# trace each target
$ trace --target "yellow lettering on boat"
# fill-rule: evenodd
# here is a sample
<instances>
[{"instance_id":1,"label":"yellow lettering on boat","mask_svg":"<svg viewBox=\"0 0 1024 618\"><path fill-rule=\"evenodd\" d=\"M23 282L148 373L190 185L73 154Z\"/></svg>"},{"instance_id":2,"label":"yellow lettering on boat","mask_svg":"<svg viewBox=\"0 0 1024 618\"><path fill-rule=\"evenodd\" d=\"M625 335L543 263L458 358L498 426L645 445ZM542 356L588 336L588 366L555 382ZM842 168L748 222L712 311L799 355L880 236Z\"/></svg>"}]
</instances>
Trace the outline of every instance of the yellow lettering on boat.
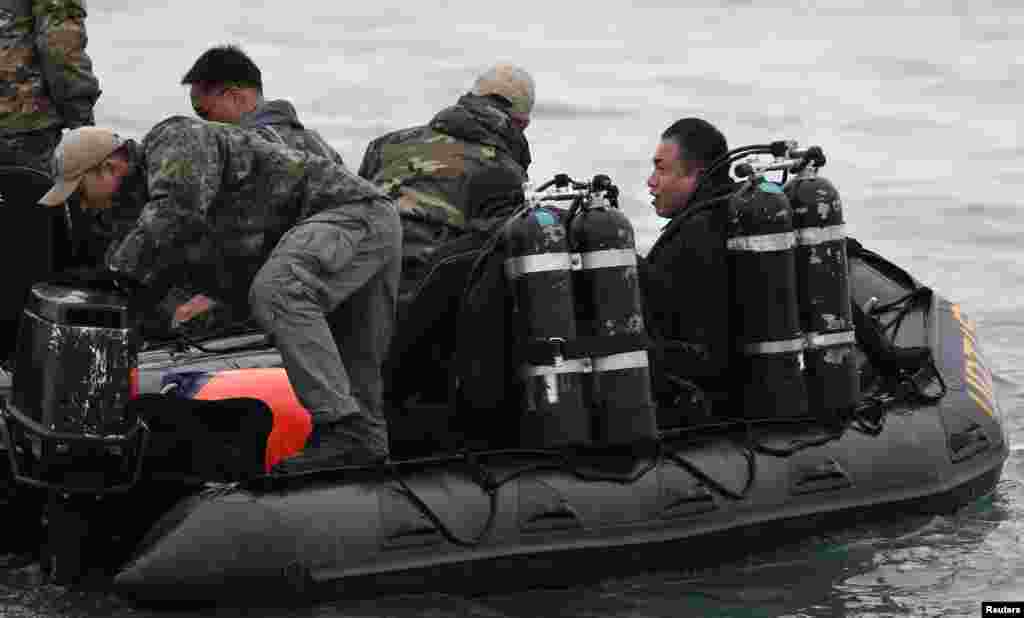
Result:
<instances>
[{"instance_id":1,"label":"yellow lettering on boat","mask_svg":"<svg viewBox=\"0 0 1024 618\"><path fill-rule=\"evenodd\" d=\"M951 313L958 323L963 341L964 365L964 379L968 395L984 411L991 416L995 416L996 404L994 385L991 373L984 363L978 347L975 324L965 315L961 311L959 305L953 304Z\"/></svg>"},{"instance_id":2,"label":"yellow lettering on boat","mask_svg":"<svg viewBox=\"0 0 1024 618\"><path fill-rule=\"evenodd\" d=\"M994 410L991 407L988 400L978 395L972 391L968 389L968 393L972 400L984 411L991 416L995 416Z\"/></svg>"},{"instance_id":3,"label":"yellow lettering on boat","mask_svg":"<svg viewBox=\"0 0 1024 618\"><path fill-rule=\"evenodd\" d=\"M968 382L985 391L990 395L994 395L994 385L992 382L991 377L987 370L979 366L975 363L965 363L965 376Z\"/></svg>"}]
</instances>

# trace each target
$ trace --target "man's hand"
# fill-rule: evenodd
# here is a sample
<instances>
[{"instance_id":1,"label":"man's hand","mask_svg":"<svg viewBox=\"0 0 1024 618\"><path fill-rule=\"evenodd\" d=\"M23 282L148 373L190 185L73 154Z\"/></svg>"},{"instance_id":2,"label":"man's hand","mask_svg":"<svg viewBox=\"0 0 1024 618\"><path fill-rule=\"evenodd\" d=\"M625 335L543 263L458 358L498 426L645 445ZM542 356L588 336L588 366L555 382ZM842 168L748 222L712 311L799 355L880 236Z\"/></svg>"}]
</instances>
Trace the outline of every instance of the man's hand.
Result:
<instances>
[{"instance_id":1,"label":"man's hand","mask_svg":"<svg viewBox=\"0 0 1024 618\"><path fill-rule=\"evenodd\" d=\"M216 301L201 294L197 294L183 304L177 307L172 318L172 328L177 328L183 323L193 319L195 317L207 312L216 305Z\"/></svg>"}]
</instances>

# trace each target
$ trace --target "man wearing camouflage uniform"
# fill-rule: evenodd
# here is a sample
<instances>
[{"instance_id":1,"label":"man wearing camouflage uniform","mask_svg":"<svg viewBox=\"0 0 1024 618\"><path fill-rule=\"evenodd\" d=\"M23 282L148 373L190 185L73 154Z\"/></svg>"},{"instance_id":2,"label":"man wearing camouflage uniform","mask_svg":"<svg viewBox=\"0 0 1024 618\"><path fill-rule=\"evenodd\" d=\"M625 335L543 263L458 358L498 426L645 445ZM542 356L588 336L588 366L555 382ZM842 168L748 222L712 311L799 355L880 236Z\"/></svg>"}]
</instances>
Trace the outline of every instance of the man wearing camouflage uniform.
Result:
<instances>
[{"instance_id":1,"label":"man wearing camouflage uniform","mask_svg":"<svg viewBox=\"0 0 1024 618\"><path fill-rule=\"evenodd\" d=\"M317 131L307 128L299 120L294 106L287 100L265 100L263 96L262 72L253 60L236 45L214 46L204 52L182 78L181 84L190 86L190 96L193 108L198 116L206 120L232 124L253 130L266 139L344 164L341 155L329 145ZM217 303L201 293L193 296L180 289L172 291L165 303L173 314L172 326L188 335L197 336L222 329L243 317L234 315L224 303Z\"/></svg>"},{"instance_id":2,"label":"man wearing camouflage uniform","mask_svg":"<svg viewBox=\"0 0 1024 618\"><path fill-rule=\"evenodd\" d=\"M112 243L105 257L109 270L159 289L165 273L184 266L201 281L203 272L211 274L203 286L221 298L236 299L247 296L257 320L273 336L298 399L312 414L314 429L303 455L283 463L291 470L347 463L365 463L388 455L387 426L380 409L380 370L393 327L401 254L401 229L394 203L373 186L332 161L264 140L244 128L175 116L156 125L139 144L122 141L109 130L89 127L67 133L54 155L59 181L39 203L58 206L79 187L84 209L108 208L134 201L144 205L133 228ZM341 305L358 318L336 344L325 316Z\"/></svg>"},{"instance_id":3,"label":"man wearing camouflage uniform","mask_svg":"<svg viewBox=\"0 0 1024 618\"><path fill-rule=\"evenodd\" d=\"M360 177L371 180L397 201L403 228L403 257L402 296L407 299L425 274L431 254L441 245L471 230L486 230L509 215L515 204L508 196L522 189L530 162L529 146L523 132L528 124L535 99L534 80L524 69L502 64L491 68L477 79L471 92L461 97L456 104L441 111L426 125L393 132L378 138L369 144L359 170Z\"/></svg>"},{"instance_id":4,"label":"man wearing camouflage uniform","mask_svg":"<svg viewBox=\"0 0 1024 618\"><path fill-rule=\"evenodd\" d=\"M98 80L92 72L92 63L85 51L87 40L84 22L86 15L85 0L0 0L0 87L0 164L16 164L35 168L50 176L51 155L61 136L61 129L93 124L93 107L100 94Z\"/></svg>"},{"instance_id":5,"label":"man wearing camouflage uniform","mask_svg":"<svg viewBox=\"0 0 1024 618\"><path fill-rule=\"evenodd\" d=\"M257 65L237 46L225 45L210 48L199 57L182 79L182 85L189 85L192 105L197 115L206 120L228 123L255 130L266 139L283 143L293 148L331 159L343 165L342 156L331 147L317 131L307 128L299 120L294 106L288 100L265 100L263 96L262 74Z\"/></svg>"}]
</instances>

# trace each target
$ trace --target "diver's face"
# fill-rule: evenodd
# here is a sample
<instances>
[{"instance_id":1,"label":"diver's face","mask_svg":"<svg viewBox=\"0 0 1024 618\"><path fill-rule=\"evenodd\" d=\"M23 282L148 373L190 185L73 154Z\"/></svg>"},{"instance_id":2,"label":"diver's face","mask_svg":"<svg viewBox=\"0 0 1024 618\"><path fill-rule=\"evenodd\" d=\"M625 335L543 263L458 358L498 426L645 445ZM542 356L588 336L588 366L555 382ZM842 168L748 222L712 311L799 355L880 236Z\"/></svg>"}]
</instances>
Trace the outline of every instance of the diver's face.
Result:
<instances>
[{"instance_id":1,"label":"diver's face","mask_svg":"<svg viewBox=\"0 0 1024 618\"><path fill-rule=\"evenodd\" d=\"M510 112L510 117L512 124L522 132L524 132L530 123L530 115L525 113L517 112Z\"/></svg>"},{"instance_id":2,"label":"diver's face","mask_svg":"<svg viewBox=\"0 0 1024 618\"><path fill-rule=\"evenodd\" d=\"M197 115L204 120L234 124L239 124L243 111L241 101L236 88L219 84L198 84L192 84L190 91L190 96L193 108Z\"/></svg>"},{"instance_id":3,"label":"diver's face","mask_svg":"<svg viewBox=\"0 0 1024 618\"><path fill-rule=\"evenodd\" d=\"M109 159L85 173L79 188L82 208L88 210L100 210L110 208L113 197L120 187L122 177L117 172L113 163Z\"/></svg>"},{"instance_id":4,"label":"diver's face","mask_svg":"<svg viewBox=\"0 0 1024 618\"><path fill-rule=\"evenodd\" d=\"M682 211L688 203L696 186L700 171L696 166L691 166L683 160L681 148L675 140L670 139L660 141L652 158L654 168L647 182L655 211L661 217L670 218Z\"/></svg>"}]
</instances>

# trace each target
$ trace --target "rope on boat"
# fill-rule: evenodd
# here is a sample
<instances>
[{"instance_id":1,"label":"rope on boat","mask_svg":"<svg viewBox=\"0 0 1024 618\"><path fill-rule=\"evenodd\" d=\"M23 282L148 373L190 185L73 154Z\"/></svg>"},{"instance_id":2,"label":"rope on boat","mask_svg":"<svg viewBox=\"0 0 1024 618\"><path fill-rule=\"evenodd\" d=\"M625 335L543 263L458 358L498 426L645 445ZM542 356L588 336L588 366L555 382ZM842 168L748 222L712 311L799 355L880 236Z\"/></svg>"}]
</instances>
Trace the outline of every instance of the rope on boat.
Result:
<instances>
[{"instance_id":1,"label":"rope on boat","mask_svg":"<svg viewBox=\"0 0 1024 618\"><path fill-rule=\"evenodd\" d=\"M747 462L748 473L746 483L740 492L735 492L722 484L707 474L696 465L675 452L671 450L668 455L668 459L683 468L707 486L727 497L736 500L742 500L746 498L753 485L756 474L756 456L751 449L745 448L743 452Z\"/></svg>"},{"instance_id":2,"label":"rope on boat","mask_svg":"<svg viewBox=\"0 0 1024 618\"><path fill-rule=\"evenodd\" d=\"M489 496L489 510L487 519L479 532L471 538L464 538L454 533L434 511L407 483L400 473L396 464L386 464L386 468L392 473L392 477L401 489L400 493L406 497L436 528L447 540L456 545L464 547L475 547L482 543L492 530L498 510L497 506L498 486L492 483L480 484L481 489ZM489 477L489 471L481 467L482 471Z\"/></svg>"},{"instance_id":3,"label":"rope on boat","mask_svg":"<svg viewBox=\"0 0 1024 618\"><path fill-rule=\"evenodd\" d=\"M413 489L400 474L399 465L391 463L385 465L392 474L392 479L401 487L401 492L437 529L446 539L456 545L464 547L476 547L484 541L491 531L496 520L498 491L502 486L527 474L551 471L569 471L587 480L600 480L630 484L655 469L662 459L662 450L659 443L656 456L645 466L628 476L620 477L613 475L595 475L591 473L584 473L572 465L572 460L563 451L551 450L524 451L516 450L473 452L463 453L459 459L468 464L475 473L473 479L489 498L489 511L487 519L479 532L471 538L465 538L456 534ZM544 462L529 465L509 473L501 478L497 478L478 460L482 456L493 456L503 454L535 454L554 456L554 461ZM753 482L748 478L748 487Z\"/></svg>"}]
</instances>

